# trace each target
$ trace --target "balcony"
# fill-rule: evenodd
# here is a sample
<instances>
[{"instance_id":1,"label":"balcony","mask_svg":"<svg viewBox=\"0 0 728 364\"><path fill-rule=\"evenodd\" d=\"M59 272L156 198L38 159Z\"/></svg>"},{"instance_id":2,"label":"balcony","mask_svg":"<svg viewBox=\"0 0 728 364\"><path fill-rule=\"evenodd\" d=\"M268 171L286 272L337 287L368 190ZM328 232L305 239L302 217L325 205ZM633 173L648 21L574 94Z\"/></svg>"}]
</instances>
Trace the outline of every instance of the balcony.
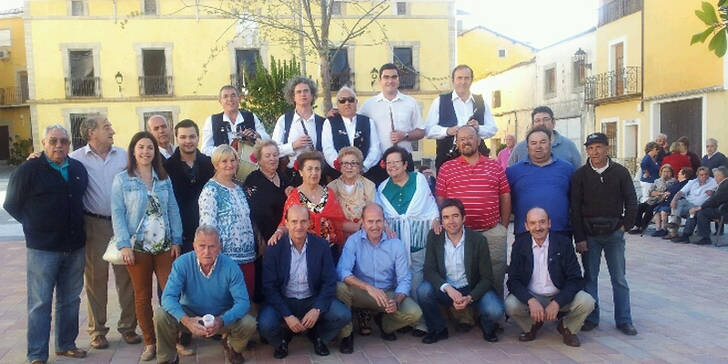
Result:
<instances>
[{"instance_id":1,"label":"balcony","mask_svg":"<svg viewBox=\"0 0 728 364\"><path fill-rule=\"evenodd\" d=\"M594 104L596 105L633 97L637 97L642 95L642 89L641 68L637 66L629 66L612 71L595 75L587 78L585 85L585 103Z\"/></svg>"},{"instance_id":2,"label":"balcony","mask_svg":"<svg viewBox=\"0 0 728 364\"><path fill-rule=\"evenodd\" d=\"M599 9L598 26L602 26L609 23L636 12L642 10L643 6L643 0L614 0L605 4Z\"/></svg>"},{"instance_id":3,"label":"balcony","mask_svg":"<svg viewBox=\"0 0 728 364\"><path fill-rule=\"evenodd\" d=\"M66 98L100 97L101 97L101 84L100 77L93 77L73 78L65 77L65 84Z\"/></svg>"},{"instance_id":4,"label":"balcony","mask_svg":"<svg viewBox=\"0 0 728 364\"><path fill-rule=\"evenodd\" d=\"M6 88L0 88L0 106L9 106L22 105L26 104L28 98L28 89L19 87L8 87Z\"/></svg>"},{"instance_id":5,"label":"balcony","mask_svg":"<svg viewBox=\"0 0 728 364\"><path fill-rule=\"evenodd\" d=\"M330 90L335 92L339 90L341 87L346 86L354 88L353 82L354 78L354 72L345 71L343 72L331 72Z\"/></svg>"},{"instance_id":6,"label":"balcony","mask_svg":"<svg viewBox=\"0 0 728 364\"><path fill-rule=\"evenodd\" d=\"M138 76L139 90L139 96L171 96L173 93L173 76Z\"/></svg>"}]
</instances>

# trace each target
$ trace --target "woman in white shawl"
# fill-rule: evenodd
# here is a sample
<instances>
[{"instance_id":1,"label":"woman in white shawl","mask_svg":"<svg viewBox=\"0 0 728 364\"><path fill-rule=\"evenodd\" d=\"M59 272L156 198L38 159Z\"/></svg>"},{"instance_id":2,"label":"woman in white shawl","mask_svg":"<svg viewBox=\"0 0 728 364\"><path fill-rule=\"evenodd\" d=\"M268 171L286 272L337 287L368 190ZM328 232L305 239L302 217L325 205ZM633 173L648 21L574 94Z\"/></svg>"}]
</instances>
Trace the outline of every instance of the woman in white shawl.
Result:
<instances>
[{"instance_id":1,"label":"woman in white shawl","mask_svg":"<svg viewBox=\"0 0 728 364\"><path fill-rule=\"evenodd\" d=\"M386 222L397 235L410 253L409 260L412 277L411 283L412 293L409 297L416 298L415 291L423 279L423 268L425 257L425 244L431 227L437 235L441 230L438 208L425 177L417 172L408 172L407 167L412 162L411 155L404 149L396 145L387 149L384 153L382 161L389 177L378 186L377 201L383 208ZM422 320L417 324L413 335L423 337L426 333L426 326Z\"/></svg>"}]
</instances>

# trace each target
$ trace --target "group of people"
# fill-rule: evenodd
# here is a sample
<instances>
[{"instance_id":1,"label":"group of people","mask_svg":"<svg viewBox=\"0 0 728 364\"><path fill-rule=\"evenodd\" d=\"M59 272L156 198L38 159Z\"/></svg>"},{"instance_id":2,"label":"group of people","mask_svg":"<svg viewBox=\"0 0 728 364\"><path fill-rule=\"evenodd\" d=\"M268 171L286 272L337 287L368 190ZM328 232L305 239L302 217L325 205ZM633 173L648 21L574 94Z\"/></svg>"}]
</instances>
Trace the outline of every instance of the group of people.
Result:
<instances>
[{"instance_id":1,"label":"group of people","mask_svg":"<svg viewBox=\"0 0 728 364\"><path fill-rule=\"evenodd\" d=\"M667 135L659 134L655 141L647 143L644 156L640 164L640 182L642 193L638 207L638 220L630 234L643 234L653 219L656 229L651 235L678 243L692 243L691 238L697 226L698 239L692 242L698 245L707 245L712 243L710 222L728 213L728 207L724 206L728 200L728 184L721 183L728 177L728 158L718 150L718 141L712 137L706 140L706 154L701 158L689 149L689 141L687 137L680 137L667 148ZM686 219L681 233L679 229L682 219Z\"/></svg>"},{"instance_id":2,"label":"group of people","mask_svg":"<svg viewBox=\"0 0 728 364\"><path fill-rule=\"evenodd\" d=\"M46 127L42 149L16 170L9 184L4 208L22 224L26 236L28 280L28 360L35 364L47 361L52 298L56 291L56 354L79 358L87 353L75 345L81 287L85 281L92 349L106 349L108 263L101 258L109 244L118 249L126 265L113 265L121 312L117 328L126 344L145 343L141 359L175 364L181 355L192 355L191 336L220 337L227 357L233 364L245 361L241 353L256 332L274 347L274 357L285 358L293 334L306 333L318 355L329 355L329 344L336 338L342 353L354 352L354 321L360 335L370 335L373 320L384 340L396 340L396 334L410 332L429 344L449 337L441 306L448 306L459 331L467 331L477 324L487 342L495 342L505 312L522 328L519 341L533 341L544 322L555 321L566 345L580 346L578 333L599 325L597 284L603 250L611 277L616 328L628 335L637 334L631 319L629 289L625 276L625 232L635 225L638 200L628 170L608 157L609 143L605 134L591 133L584 143L588 157L585 165L575 144L555 131L554 113L544 105L533 110L531 128L524 140L510 147L506 167L483 152L483 139L496 134L495 122L481 96L470 93L473 71L463 64L452 71L453 92L437 97L424 121L415 100L399 91L399 71L394 64L384 64L378 73L382 93L370 98L358 112L356 93L346 86L337 92L338 109L322 117L313 112L317 86L309 78L296 77L288 81L284 96L295 108L279 118L270 138L255 114L239 109L240 97L234 86L223 86L218 97L223 110L204 121L201 145L198 124L186 118L172 127L161 114L149 118L146 130L134 135L126 151L113 145L114 130L107 117L100 115L84 120L79 131L88 144L69 154L71 135L61 124ZM413 170L412 143L426 136L437 140L437 178ZM516 237L508 268L506 240L511 213ZM160 306L152 311L153 276L156 276ZM571 241L582 256L583 275ZM240 169L243 163L254 165L255 169Z\"/></svg>"}]
</instances>

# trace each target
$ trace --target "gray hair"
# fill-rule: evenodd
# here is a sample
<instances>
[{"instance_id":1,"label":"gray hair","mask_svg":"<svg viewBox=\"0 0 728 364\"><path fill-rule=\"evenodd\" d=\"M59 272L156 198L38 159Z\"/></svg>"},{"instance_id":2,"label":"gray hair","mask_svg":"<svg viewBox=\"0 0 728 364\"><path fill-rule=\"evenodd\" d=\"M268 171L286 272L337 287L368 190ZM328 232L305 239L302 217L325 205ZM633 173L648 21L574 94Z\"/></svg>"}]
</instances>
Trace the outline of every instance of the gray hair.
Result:
<instances>
[{"instance_id":1,"label":"gray hair","mask_svg":"<svg viewBox=\"0 0 728 364\"><path fill-rule=\"evenodd\" d=\"M215 236L217 241L219 242L219 233L218 229L214 226L206 224L205 224L198 226L198 227L195 232L194 239L195 240L197 240L198 236L204 235L207 236Z\"/></svg>"},{"instance_id":2,"label":"gray hair","mask_svg":"<svg viewBox=\"0 0 728 364\"><path fill-rule=\"evenodd\" d=\"M717 174L715 173L720 173L724 178L727 177L728 177L728 167L724 166L720 166L712 169L713 175Z\"/></svg>"},{"instance_id":3,"label":"gray hair","mask_svg":"<svg viewBox=\"0 0 728 364\"><path fill-rule=\"evenodd\" d=\"M147 119L147 125L148 127L149 123L152 119L159 118L163 120L168 127L169 125L169 123L167 119L163 115L157 114L155 114L151 116Z\"/></svg>"},{"instance_id":4,"label":"gray hair","mask_svg":"<svg viewBox=\"0 0 728 364\"><path fill-rule=\"evenodd\" d=\"M714 138L710 138L706 139L706 144L715 144L716 148L718 145L718 141Z\"/></svg>"},{"instance_id":5,"label":"gray hair","mask_svg":"<svg viewBox=\"0 0 728 364\"><path fill-rule=\"evenodd\" d=\"M64 132L66 136L66 137L70 138L70 134L69 132L63 125L59 124L53 124L51 125L50 125L45 128L44 135L43 139L46 139L49 133L53 130L60 130Z\"/></svg>"},{"instance_id":6,"label":"gray hair","mask_svg":"<svg viewBox=\"0 0 728 364\"><path fill-rule=\"evenodd\" d=\"M294 100L294 90L297 85L301 84L305 84L308 86L312 96L311 103L312 106L317 96L317 86L314 81L309 78L302 76L297 76L292 78L287 81L283 91L286 102L292 105L295 105Z\"/></svg>"},{"instance_id":7,"label":"gray hair","mask_svg":"<svg viewBox=\"0 0 728 364\"><path fill-rule=\"evenodd\" d=\"M100 114L96 114L88 117L81 122L79 126L79 133L82 139L87 142L89 141L89 132L96 129L98 127L99 121L106 119L106 117Z\"/></svg>"},{"instance_id":8,"label":"gray hair","mask_svg":"<svg viewBox=\"0 0 728 364\"><path fill-rule=\"evenodd\" d=\"M702 166L698 168L696 173L702 171L707 171L705 172L710 173L710 169L709 168L705 166Z\"/></svg>"},{"instance_id":9,"label":"gray hair","mask_svg":"<svg viewBox=\"0 0 728 364\"><path fill-rule=\"evenodd\" d=\"M659 135L658 133L655 139L657 140L658 139L662 139L660 138L667 140L667 135L663 133L659 133Z\"/></svg>"},{"instance_id":10,"label":"gray hair","mask_svg":"<svg viewBox=\"0 0 728 364\"><path fill-rule=\"evenodd\" d=\"M338 97L340 96L342 92L347 91L353 96L356 98L357 96L354 90L351 88L347 86L342 86L337 92L336 97Z\"/></svg>"},{"instance_id":11,"label":"gray hair","mask_svg":"<svg viewBox=\"0 0 728 364\"><path fill-rule=\"evenodd\" d=\"M222 86L218 94L218 99L220 98L223 91L227 89L230 89L234 91L236 96L240 97L240 93L239 91L235 86L231 85L224 85L226 86Z\"/></svg>"}]
</instances>

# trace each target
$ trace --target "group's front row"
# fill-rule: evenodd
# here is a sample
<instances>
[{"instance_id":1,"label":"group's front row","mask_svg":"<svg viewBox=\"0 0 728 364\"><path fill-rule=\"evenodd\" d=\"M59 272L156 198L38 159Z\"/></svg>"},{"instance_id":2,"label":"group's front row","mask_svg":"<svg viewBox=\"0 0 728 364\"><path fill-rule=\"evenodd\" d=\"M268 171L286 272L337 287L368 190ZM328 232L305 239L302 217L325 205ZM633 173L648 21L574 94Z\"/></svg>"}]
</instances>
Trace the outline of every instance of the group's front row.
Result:
<instances>
[{"instance_id":1,"label":"group's front row","mask_svg":"<svg viewBox=\"0 0 728 364\"><path fill-rule=\"evenodd\" d=\"M507 285L511 293L504 301L495 292L488 245L485 237L464 227L465 208L458 199L448 199L439 207L443 230L439 235L431 231L427 239L424 280L416 290L419 305L407 295L411 290L411 275L405 243L387 236L382 208L374 203L368 204L362 211L362 229L349 237L335 268L328 241L308 232L309 209L296 204L286 211L285 224L288 230L264 255L262 281L265 300L257 317L257 330L274 348L274 357L281 358L288 356L288 344L294 334L306 333L318 355L329 355L328 344L338 336L340 353L353 353L352 308L373 311L383 339L396 341L395 330L416 325L423 315L429 332L421 341L428 344L448 338L448 331L441 305L458 311L471 308L477 313L484 340L496 342L497 321L507 312L521 328L520 341L533 341L544 322L559 320L557 328L567 346L579 346L578 333L586 317L594 308L594 299L583 291L582 273L571 242L557 234L550 235L550 220L545 210L533 207L527 214L526 227L529 232L517 238L513 246ZM222 335L227 359L233 363L243 363L242 352L256 331L256 319L249 313L250 303L242 271L232 259L222 254L218 230L211 225L202 225L196 231L192 251L175 260L161 299L161 305L154 314L154 324L157 335L157 358L159 362L178 363L176 340L180 331L203 337Z\"/></svg>"}]
</instances>

